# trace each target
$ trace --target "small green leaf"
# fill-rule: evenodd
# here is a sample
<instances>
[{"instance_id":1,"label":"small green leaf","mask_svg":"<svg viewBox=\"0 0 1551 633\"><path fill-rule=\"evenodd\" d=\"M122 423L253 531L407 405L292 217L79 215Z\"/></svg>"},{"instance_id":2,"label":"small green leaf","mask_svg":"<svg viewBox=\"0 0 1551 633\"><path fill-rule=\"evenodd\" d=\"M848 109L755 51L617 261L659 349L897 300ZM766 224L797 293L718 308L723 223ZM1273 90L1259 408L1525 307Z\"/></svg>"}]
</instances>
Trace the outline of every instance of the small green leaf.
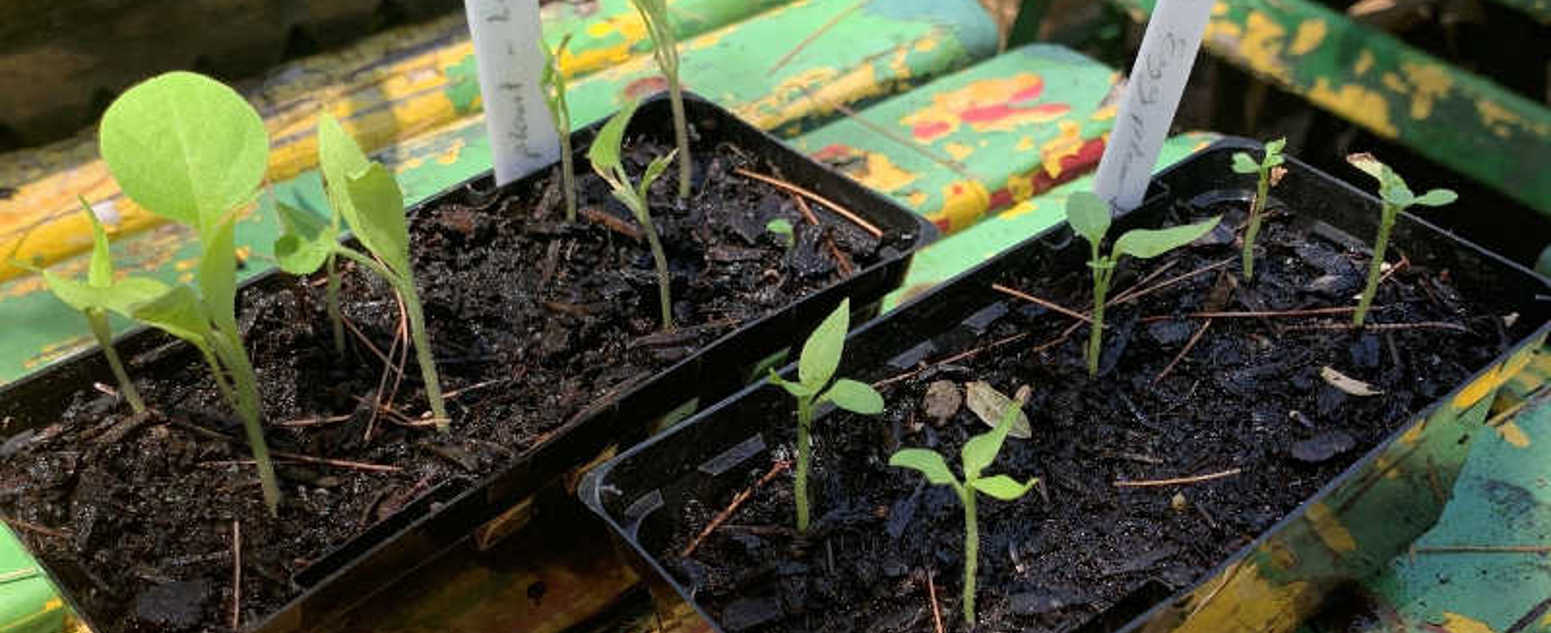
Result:
<instances>
[{"instance_id":1,"label":"small green leaf","mask_svg":"<svg viewBox=\"0 0 1551 633\"><path fill-rule=\"evenodd\" d=\"M975 479L969 484L975 489L988 495L1004 501L1016 500L1025 494L1038 482L1038 478L1032 478L1025 484L1020 484L1010 477L1003 475L995 475L990 477Z\"/></svg>"},{"instance_id":2,"label":"small green leaf","mask_svg":"<svg viewBox=\"0 0 1551 633\"><path fill-rule=\"evenodd\" d=\"M402 193L393 175L381 164L373 162L363 171L347 176L346 186L349 203L345 208L354 212L343 214L355 236L374 254L403 279L412 279L412 273L409 255L409 238Z\"/></svg>"},{"instance_id":3,"label":"small green leaf","mask_svg":"<svg viewBox=\"0 0 1551 633\"><path fill-rule=\"evenodd\" d=\"M131 312L132 318L193 344L202 349L209 349L209 339L212 333L209 323L202 315L199 298L189 286L177 285L158 297L134 307Z\"/></svg>"},{"instance_id":4,"label":"small green leaf","mask_svg":"<svg viewBox=\"0 0 1551 633\"><path fill-rule=\"evenodd\" d=\"M311 212L277 201L276 205L284 233L273 243L274 254L281 269L293 275L308 275L319 270L337 246L337 236L333 235L330 226Z\"/></svg>"},{"instance_id":5,"label":"small green leaf","mask_svg":"<svg viewBox=\"0 0 1551 633\"><path fill-rule=\"evenodd\" d=\"M1286 137L1282 137L1265 143L1265 153L1268 158L1274 156L1280 155L1285 148L1287 141Z\"/></svg>"},{"instance_id":6,"label":"small green leaf","mask_svg":"<svg viewBox=\"0 0 1551 633\"><path fill-rule=\"evenodd\" d=\"M781 387L797 398L809 398L813 396L817 393L817 388L807 386L799 382L785 380L778 375L774 369L770 369L769 381Z\"/></svg>"},{"instance_id":7,"label":"small green leaf","mask_svg":"<svg viewBox=\"0 0 1551 633\"><path fill-rule=\"evenodd\" d=\"M236 310L236 260L234 238L234 226L238 215L234 212L227 215L208 229L208 234L201 239L202 252L196 272L196 278L203 303L216 327L231 333L237 333Z\"/></svg>"},{"instance_id":8,"label":"small green leaf","mask_svg":"<svg viewBox=\"0 0 1551 633\"><path fill-rule=\"evenodd\" d=\"M845 298L831 314L826 317L810 335L803 346L799 360L799 378L801 383L817 391L829 382L837 368L842 354L845 336L849 328L849 299Z\"/></svg>"},{"instance_id":9,"label":"small green leaf","mask_svg":"<svg viewBox=\"0 0 1551 633\"><path fill-rule=\"evenodd\" d=\"M113 281L113 268L109 241L105 231L90 205L84 197L78 197L79 201L90 222L93 238L93 246L88 274L88 285L99 288L105 288L111 285Z\"/></svg>"},{"instance_id":10,"label":"small green leaf","mask_svg":"<svg viewBox=\"0 0 1551 633\"><path fill-rule=\"evenodd\" d=\"M1251 174L1258 173L1260 169L1260 164L1253 160L1247 153L1241 152L1235 152L1232 156L1232 170L1237 173L1246 174Z\"/></svg>"},{"instance_id":11,"label":"small green leaf","mask_svg":"<svg viewBox=\"0 0 1551 633\"><path fill-rule=\"evenodd\" d=\"M941 455L931 450L915 448L906 448L898 451L891 456L889 462L889 466L909 468L919 471L933 484L958 486L958 481L951 473Z\"/></svg>"},{"instance_id":12,"label":"small green leaf","mask_svg":"<svg viewBox=\"0 0 1551 633\"><path fill-rule=\"evenodd\" d=\"M595 171L608 180L613 180L612 170L621 167L621 148L625 131L639 104L635 99L624 105L598 132L589 148L588 157Z\"/></svg>"},{"instance_id":13,"label":"small green leaf","mask_svg":"<svg viewBox=\"0 0 1551 633\"><path fill-rule=\"evenodd\" d=\"M1285 163L1285 157L1281 155L1272 155L1267 158L1264 163L1264 167L1274 167L1279 166Z\"/></svg>"},{"instance_id":14,"label":"small green leaf","mask_svg":"<svg viewBox=\"0 0 1551 633\"><path fill-rule=\"evenodd\" d=\"M836 381L821 399L827 399L835 403L839 408L856 413L867 415L875 415L881 413L884 407L884 402L881 395L869 385L852 379L841 378Z\"/></svg>"},{"instance_id":15,"label":"small green leaf","mask_svg":"<svg viewBox=\"0 0 1551 633\"><path fill-rule=\"evenodd\" d=\"M1454 202L1458 199L1458 195L1454 191L1446 189L1433 189L1422 195L1417 197L1413 200L1413 204L1417 204L1434 207L1446 205Z\"/></svg>"},{"instance_id":16,"label":"small green leaf","mask_svg":"<svg viewBox=\"0 0 1551 633\"><path fill-rule=\"evenodd\" d=\"M249 200L263 178L267 167L269 147L264 123L252 106L232 89L212 79L194 73L178 71L163 74L130 88L117 98L104 113L99 132L100 153L121 188L131 199L155 214L195 227L202 234L233 208Z\"/></svg>"},{"instance_id":17,"label":"small green leaf","mask_svg":"<svg viewBox=\"0 0 1551 633\"><path fill-rule=\"evenodd\" d=\"M966 480L978 479L983 469L991 464L1000 450L1021 408L1015 401L1004 412L1000 421L991 431L970 438L961 449L961 457Z\"/></svg>"},{"instance_id":18,"label":"small green leaf","mask_svg":"<svg viewBox=\"0 0 1551 633\"><path fill-rule=\"evenodd\" d=\"M1347 161L1355 167L1371 176L1377 180L1382 184L1387 181L1386 172L1389 172L1389 168L1367 152L1347 155Z\"/></svg>"},{"instance_id":19,"label":"small green leaf","mask_svg":"<svg viewBox=\"0 0 1551 633\"><path fill-rule=\"evenodd\" d=\"M766 226L767 230L773 233L784 235L790 237L794 231L794 226L790 221L784 218L777 218L769 221Z\"/></svg>"},{"instance_id":20,"label":"small green leaf","mask_svg":"<svg viewBox=\"0 0 1551 633\"><path fill-rule=\"evenodd\" d=\"M1416 197L1406 185L1402 184L1396 186L1380 187L1380 197L1387 202L1393 205L1403 208L1410 206L1415 203Z\"/></svg>"},{"instance_id":21,"label":"small green leaf","mask_svg":"<svg viewBox=\"0 0 1551 633\"><path fill-rule=\"evenodd\" d=\"M666 169L673 160L677 154L678 150L674 149L664 156L660 156L652 160L644 172L637 190L637 195L644 201L647 197L648 192L651 185Z\"/></svg>"},{"instance_id":22,"label":"small green leaf","mask_svg":"<svg viewBox=\"0 0 1551 633\"><path fill-rule=\"evenodd\" d=\"M1193 224L1158 230L1135 229L1127 232L1117 240L1112 250L1115 258L1125 255L1141 258L1152 258L1192 242L1204 235L1215 227L1222 217L1218 216L1211 219Z\"/></svg>"},{"instance_id":23,"label":"small green leaf","mask_svg":"<svg viewBox=\"0 0 1551 633\"><path fill-rule=\"evenodd\" d=\"M78 311L97 310L107 310L131 318L134 306L154 299L167 292L169 286L157 280L144 277L132 277L121 280L106 287L97 287L66 278L45 270L41 272L41 276L55 297Z\"/></svg>"},{"instance_id":24,"label":"small green leaf","mask_svg":"<svg viewBox=\"0 0 1551 633\"><path fill-rule=\"evenodd\" d=\"M1074 192L1068 199L1066 206L1067 219L1074 231L1096 245L1102 241L1111 223L1110 211L1108 205L1092 192Z\"/></svg>"},{"instance_id":25,"label":"small green leaf","mask_svg":"<svg viewBox=\"0 0 1551 633\"><path fill-rule=\"evenodd\" d=\"M320 116L317 130L319 167L322 172L328 201L335 214L346 215L349 203L346 189L348 176L364 171L368 167L370 160L334 117L326 113Z\"/></svg>"}]
</instances>

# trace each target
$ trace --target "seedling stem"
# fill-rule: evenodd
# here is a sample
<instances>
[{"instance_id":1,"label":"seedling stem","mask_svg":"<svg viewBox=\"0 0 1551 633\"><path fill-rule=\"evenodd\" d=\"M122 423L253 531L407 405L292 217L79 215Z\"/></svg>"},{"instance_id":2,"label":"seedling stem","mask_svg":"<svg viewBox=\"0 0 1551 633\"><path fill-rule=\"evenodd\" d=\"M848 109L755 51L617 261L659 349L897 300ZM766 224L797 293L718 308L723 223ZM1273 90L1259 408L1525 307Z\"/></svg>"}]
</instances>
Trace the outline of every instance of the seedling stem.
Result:
<instances>
[{"instance_id":1,"label":"seedling stem","mask_svg":"<svg viewBox=\"0 0 1551 633\"><path fill-rule=\"evenodd\" d=\"M1458 197L1456 193L1447 189L1433 189L1420 196L1414 195L1402 178L1389 167L1366 152L1347 156L1347 161L1379 181L1379 194L1382 201L1381 212L1381 221L1374 246L1365 287L1353 317L1353 325L1361 327L1374 299L1382 273L1382 266L1391 232L1400 212L1413 205L1440 206L1454 202Z\"/></svg>"}]
</instances>

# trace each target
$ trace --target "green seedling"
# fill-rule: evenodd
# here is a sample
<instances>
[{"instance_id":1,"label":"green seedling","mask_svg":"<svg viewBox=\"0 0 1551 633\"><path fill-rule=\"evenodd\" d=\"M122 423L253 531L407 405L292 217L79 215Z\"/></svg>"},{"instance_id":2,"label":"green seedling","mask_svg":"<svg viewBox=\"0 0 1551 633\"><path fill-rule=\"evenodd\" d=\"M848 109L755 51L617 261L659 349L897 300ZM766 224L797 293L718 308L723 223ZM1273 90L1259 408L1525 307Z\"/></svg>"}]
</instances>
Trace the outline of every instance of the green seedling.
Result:
<instances>
[{"instance_id":1,"label":"green seedling","mask_svg":"<svg viewBox=\"0 0 1551 633\"><path fill-rule=\"evenodd\" d=\"M890 466L914 469L922 473L932 485L948 485L956 494L964 510L965 530L965 546L963 598L963 612L966 623L973 625L975 621L974 610L976 577L978 562L978 527L976 507L977 491L1005 501L1013 501L1027 493L1040 479L1032 478L1022 485L1007 475L983 476L983 470L994 461L1020 411L1019 404L1012 404L1006 409L997 425L987 433L970 438L961 449L963 480L956 479L941 455L929 449L910 448L902 449L892 455L889 461Z\"/></svg>"},{"instance_id":2,"label":"green seedling","mask_svg":"<svg viewBox=\"0 0 1551 633\"><path fill-rule=\"evenodd\" d=\"M769 221L766 226L767 231L777 236L778 241L788 250L795 246L795 242L794 227L790 221L783 218L777 218Z\"/></svg>"},{"instance_id":3,"label":"green seedling","mask_svg":"<svg viewBox=\"0 0 1551 633\"><path fill-rule=\"evenodd\" d=\"M769 372L772 383L783 388L797 400L797 455L795 481L796 522L799 532L806 532L810 519L807 485L812 450L810 436L815 408L829 401L843 410L866 415L876 415L884 410L883 398L869 384L846 378L832 379L839 365L849 324L849 299L845 299L807 338L798 361L798 381L783 380L773 369Z\"/></svg>"},{"instance_id":4,"label":"green seedling","mask_svg":"<svg viewBox=\"0 0 1551 633\"><path fill-rule=\"evenodd\" d=\"M1446 189L1433 189L1420 196L1416 196L1396 172L1367 153L1359 153L1347 156L1348 162L1379 181L1379 195L1382 201L1381 221L1374 247L1365 287L1353 318L1354 325L1362 326L1373 301L1381 275L1381 271L1390 234L1400 212L1413 205L1436 207L1452 203L1459 198L1454 191Z\"/></svg>"},{"instance_id":5,"label":"green seedling","mask_svg":"<svg viewBox=\"0 0 1551 633\"><path fill-rule=\"evenodd\" d=\"M561 146L562 184L564 188L567 221L575 222L576 218L576 201L574 169L570 136L571 130L570 114L567 101L567 81L560 64L572 35L566 34L553 52L540 41L539 46L545 57L545 63L541 73L540 82Z\"/></svg>"},{"instance_id":6,"label":"green seedling","mask_svg":"<svg viewBox=\"0 0 1551 633\"><path fill-rule=\"evenodd\" d=\"M663 172L678 150L653 159L646 169L637 188L630 187L630 178L621 161L622 143L625 130L639 103L632 100L601 128L589 149L588 158L595 172L611 186L613 196L627 206L644 229L654 258L658 277L662 327L664 331L673 329L670 290L670 277L665 253L651 217L647 199L650 186Z\"/></svg>"},{"instance_id":7,"label":"green seedling","mask_svg":"<svg viewBox=\"0 0 1551 633\"><path fill-rule=\"evenodd\" d=\"M197 288L175 285L155 299L131 307L131 317L193 343L204 354L219 389L239 412L257 466L265 502L272 515L278 512L279 490L263 433L257 377L243 344L236 317L236 261L233 231L239 209L253 202L268 165L268 138L260 115L236 92L211 78L187 72L169 72L130 88L109 106L100 125L100 152L112 175L129 198L153 213L194 228L201 251L195 276Z\"/></svg>"},{"instance_id":8,"label":"green seedling","mask_svg":"<svg viewBox=\"0 0 1551 633\"><path fill-rule=\"evenodd\" d=\"M1090 242L1091 258L1088 264L1092 270L1094 286L1094 304L1087 358L1090 376L1097 376L1101 348L1105 305L1110 283L1120 258L1127 255L1145 259L1158 256L1196 240L1214 228L1220 220L1220 216L1194 224L1157 230L1134 229L1123 234L1114 242L1108 255L1101 254L1101 244L1110 226L1111 218L1108 205L1091 192L1076 192L1069 198L1066 208L1067 218L1074 231Z\"/></svg>"},{"instance_id":9,"label":"green seedling","mask_svg":"<svg viewBox=\"0 0 1551 633\"><path fill-rule=\"evenodd\" d=\"M112 332L108 317L109 311L129 318L136 305L155 299L167 291L167 286L157 280L133 276L116 281L107 235L88 202L82 197L80 202L90 222L93 236L93 244L87 276L85 283L44 270L39 270L21 262L12 262L16 266L39 273L56 298L83 314L119 385L119 391L135 413L143 413L146 408L112 343Z\"/></svg>"},{"instance_id":10,"label":"green seedling","mask_svg":"<svg viewBox=\"0 0 1551 633\"><path fill-rule=\"evenodd\" d=\"M669 18L668 0L632 0L651 34L655 59L668 84L671 108L674 120L677 151L679 162L678 199L687 199L690 194L692 165L687 132L687 124L679 78L680 59L674 30Z\"/></svg>"},{"instance_id":11,"label":"green seedling","mask_svg":"<svg viewBox=\"0 0 1551 633\"><path fill-rule=\"evenodd\" d=\"M1263 160L1257 162L1246 152L1235 152L1232 156L1232 169L1239 174L1258 174L1256 195L1252 202L1245 234L1243 240L1242 267L1245 280L1252 280L1254 260L1253 247L1255 239L1258 234L1267 200L1269 187L1279 179L1273 172L1286 161L1282 153L1286 143L1285 137L1265 143Z\"/></svg>"},{"instance_id":12,"label":"green seedling","mask_svg":"<svg viewBox=\"0 0 1551 633\"><path fill-rule=\"evenodd\" d=\"M277 205L285 232L275 241L274 252L281 268L293 274L310 275L337 256L355 262L388 282L403 300L430 407L438 430L445 432L451 428L425 324L424 312L414 282L409 251L409 238L402 193L392 174L381 164L371 160L333 117L325 114L319 121L319 160L332 213L326 222L308 212L282 204ZM350 249L341 243L341 218L372 256ZM330 315L337 317L337 307L333 307ZM330 302L337 302L337 296L331 295Z\"/></svg>"}]
</instances>

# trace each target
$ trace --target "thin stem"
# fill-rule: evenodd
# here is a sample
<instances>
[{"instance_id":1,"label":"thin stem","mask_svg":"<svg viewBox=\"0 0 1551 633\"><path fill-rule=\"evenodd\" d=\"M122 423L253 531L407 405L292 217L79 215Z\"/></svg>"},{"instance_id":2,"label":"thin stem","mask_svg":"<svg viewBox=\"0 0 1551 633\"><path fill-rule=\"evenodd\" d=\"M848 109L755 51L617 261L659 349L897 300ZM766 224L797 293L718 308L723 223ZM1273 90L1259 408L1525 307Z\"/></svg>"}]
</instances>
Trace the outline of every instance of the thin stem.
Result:
<instances>
[{"instance_id":1,"label":"thin stem","mask_svg":"<svg viewBox=\"0 0 1551 633\"><path fill-rule=\"evenodd\" d=\"M568 222L576 222L577 206L575 188L575 179L571 141L568 129L559 129L561 152L562 180L563 184L566 208L566 217ZM565 107L562 99L561 108Z\"/></svg>"},{"instance_id":2,"label":"thin stem","mask_svg":"<svg viewBox=\"0 0 1551 633\"><path fill-rule=\"evenodd\" d=\"M1359 327L1363 325L1367 313L1374 299L1381 275L1385 252L1392 227L1400 208L1387 202L1383 206L1381 223L1373 251L1373 255L1370 265L1365 288L1360 298L1358 307L1353 317L1353 324Z\"/></svg>"},{"instance_id":3,"label":"thin stem","mask_svg":"<svg viewBox=\"0 0 1551 633\"><path fill-rule=\"evenodd\" d=\"M1088 365L1090 377L1097 375L1102 344L1102 335L1105 305L1112 268L1095 267L1093 272L1095 285L1094 306L1088 349Z\"/></svg>"},{"instance_id":4,"label":"thin stem","mask_svg":"<svg viewBox=\"0 0 1551 633\"><path fill-rule=\"evenodd\" d=\"M808 472L811 458L810 433L812 410L812 405L809 398L798 398L797 458L794 490L797 515L797 530L801 533L805 533L809 525L809 501L807 487Z\"/></svg>"},{"instance_id":5,"label":"thin stem","mask_svg":"<svg viewBox=\"0 0 1551 633\"><path fill-rule=\"evenodd\" d=\"M130 405L134 413L143 413L146 408L137 390L126 371L113 345L111 328L106 314L103 310L89 309L84 312L90 328L100 347L119 385L119 392Z\"/></svg>"},{"instance_id":6,"label":"thin stem","mask_svg":"<svg viewBox=\"0 0 1551 633\"><path fill-rule=\"evenodd\" d=\"M428 336L425 329L423 309L412 279L403 278L375 260L351 249L341 248L338 253L366 267L390 283L400 294L405 305L410 326L410 333L413 340L429 404L438 430L444 432L450 431L449 417L446 412L445 403Z\"/></svg>"},{"instance_id":7,"label":"thin stem","mask_svg":"<svg viewBox=\"0 0 1551 633\"><path fill-rule=\"evenodd\" d=\"M962 501L965 511L965 576L963 594L963 609L966 623L973 627L975 620L976 579L978 563L978 529L976 509L976 493L967 481L963 487Z\"/></svg>"},{"instance_id":8,"label":"thin stem","mask_svg":"<svg viewBox=\"0 0 1551 633\"><path fill-rule=\"evenodd\" d=\"M682 90L678 79L676 59L669 80L670 102L675 124L675 136L678 149L679 177L678 197L682 200L689 197L691 190L692 165L687 132L687 124L682 97Z\"/></svg>"},{"instance_id":9,"label":"thin stem","mask_svg":"<svg viewBox=\"0 0 1551 633\"><path fill-rule=\"evenodd\" d=\"M344 336L342 315L339 300L339 277L336 267L336 255L330 254L326 261L327 265L326 304L327 312L331 321L333 338L336 356L344 357L346 349Z\"/></svg>"},{"instance_id":10,"label":"thin stem","mask_svg":"<svg viewBox=\"0 0 1551 633\"><path fill-rule=\"evenodd\" d=\"M659 299L663 332L674 329L671 306L671 281L665 252L650 215L645 198L636 196L632 193L629 200L631 209L644 229L651 249L657 273L659 290Z\"/></svg>"},{"instance_id":11,"label":"thin stem","mask_svg":"<svg viewBox=\"0 0 1551 633\"><path fill-rule=\"evenodd\" d=\"M1252 203L1249 215L1248 224L1244 238L1243 253L1243 270L1246 281L1252 280L1254 261L1253 244L1259 230L1268 192L1269 170L1261 169L1259 181L1258 179L1256 196Z\"/></svg>"},{"instance_id":12,"label":"thin stem","mask_svg":"<svg viewBox=\"0 0 1551 633\"><path fill-rule=\"evenodd\" d=\"M258 388L258 378L249 358L235 332L219 331L212 338L216 345L216 352L231 372L236 394L236 407L243 422L248 442L259 474L264 501L272 516L277 516L280 491L267 444L261 424L260 399Z\"/></svg>"},{"instance_id":13,"label":"thin stem","mask_svg":"<svg viewBox=\"0 0 1551 633\"><path fill-rule=\"evenodd\" d=\"M218 388L224 399L234 408L238 406L237 397L228 377L225 369L208 342L198 346L209 368Z\"/></svg>"}]
</instances>

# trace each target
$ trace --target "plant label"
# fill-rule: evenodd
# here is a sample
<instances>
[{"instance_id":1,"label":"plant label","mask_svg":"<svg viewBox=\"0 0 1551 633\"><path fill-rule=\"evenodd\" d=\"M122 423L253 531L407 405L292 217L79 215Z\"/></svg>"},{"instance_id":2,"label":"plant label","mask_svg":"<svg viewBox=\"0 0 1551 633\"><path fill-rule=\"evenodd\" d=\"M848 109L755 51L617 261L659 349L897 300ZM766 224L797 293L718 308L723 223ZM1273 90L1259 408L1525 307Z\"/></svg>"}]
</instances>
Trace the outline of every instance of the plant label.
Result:
<instances>
[{"instance_id":1,"label":"plant label","mask_svg":"<svg viewBox=\"0 0 1551 633\"><path fill-rule=\"evenodd\" d=\"M559 140L550 118L540 83L540 76L545 60L534 44L541 39L538 0L463 0L474 46L479 81L497 184L504 184L554 162L559 156Z\"/></svg>"},{"instance_id":2,"label":"plant label","mask_svg":"<svg viewBox=\"0 0 1551 633\"><path fill-rule=\"evenodd\" d=\"M1094 192L1114 209L1129 210L1141 205L1151 176L1153 167L1172 122L1196 56L1214 0L1157 0L1119 105L1114 127L1098 169Z\"/></svg>"}]
</instances>

